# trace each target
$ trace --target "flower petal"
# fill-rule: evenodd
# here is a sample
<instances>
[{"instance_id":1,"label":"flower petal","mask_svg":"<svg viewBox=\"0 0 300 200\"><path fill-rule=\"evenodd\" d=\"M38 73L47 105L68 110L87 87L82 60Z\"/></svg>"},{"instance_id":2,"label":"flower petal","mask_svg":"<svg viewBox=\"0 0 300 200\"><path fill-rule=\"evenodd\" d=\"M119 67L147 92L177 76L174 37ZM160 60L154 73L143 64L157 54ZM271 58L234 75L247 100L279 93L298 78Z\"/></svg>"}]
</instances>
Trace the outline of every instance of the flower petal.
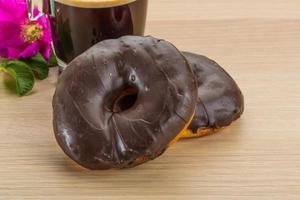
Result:
<instances>
[{"instance_id":1,"label":"flower petal","mask_svg":"<svg viewBox=\"0 0 300 200\"><path fill-rule=\"evenodd\" d=\"M15 59L19 58L19 54L24 48L25 44L21 37L21 27L24 21L28 20L27 11L27 2L24 0L17 0L5 1L1 0L0 3L0 48L0 52L1 56L4 56L8 58Z\"/></svg>"},{"instance_id":2,"label":"flower petal","mask_svg":"<svg viewBox=\"0 0 300 200\"><path fill-rule=\"evenodd\" d=\"M40 51L44 58L47 60L50 58L51 54L51 46L52 36L51 32L50 23L48 19L44 14L43 16L39 17L37 21L43 28L43 35L41 39L41 51Z\"/></svg>"},{"instance_id":3,"label":"flower petal","mask_svg":"<svg viewBox=\"0 0 300 200\"><path fill-rule=\"evenodd\" d=\"M51 29L49 19L48 20L47 16L43 15L37 19L37 21L43 28L43 40L51 42L52 38L51 33Z\"/></svg>"},{"instance_id":4,"label":"flower petal","mask_svg":"<svg viewBox=\"0 0 300 200\"><path fill-rule=\"evenodd\" d=\"M46 60L48 61L51 55L51 49L52 51L51 47L51 43L45 43L41 46L40 51L40 52L45 59Z\"/></svg>"},{"instance_id":5,"label":"flower petal","mask_svg":"<svg viewBox=\"0 0 300 200\"><path fill-rule=\"evenodd\" d=\"M20 57L27 58L34 56L38 53L39 53L40 47L40 45L38 41L37 41L33 43L28 46L20 53Z\"/></svg>"},{"instance_id":6,"label":"flower petal","mask_svg":"<svg viewBox=\"0 0 300 200\"><path fill-rule=\"evenodd\" d=\"M38 8L36 7L34 7L33 12L33 16L35 17L39 16L40 12Z\"/></svg>"},{"instance_id":7,"label":"flower petal","mask_svg":"<svg viewBox=\"0 0 300 200\"><path fill-rule=\"evenodd\" d=\"M6 59L7 55L7 50L5 49L0 49L0 57L5 57Z\"/></svg>"},{"instance_id":8,"label":"flower petal","mask_svg":"<svg viewBox=\"0 0 300 200\"><path fill-rule=\"evenodd\" d=\"M5 0L7 1L1 0L0 3L0 19L6 20L10 20L23 19L29 16L27 14L28 10L27 1L25 0Z\"/></svg>"},{"instance_id":9,"label":"flower petal","mask_svg":"<svg viewBox=\"0 0 300 200\"><path fill-rule=\"evenodd\" d=\"M26 58L34 56L40 52L44 58L48 60L51 54L51 44L52 38L51 34L50 25L48 18L39 11L37 7L34 8L33 13L34 17L33 22L38 23L43 27L43 32L42 37L32 43L25 42L22 35L24 23L25 24L29 23L28 14L28 9L27 0L0 0L0 56L4 56L13 59L17 59L22 57Z\"/></svg>"},{"instance_id":10,"label":"flower petal","mask_svg":"<svg viewBox=\"0 0 300 200\"><path fill-rule=\"evenodd\" d=\"M4 48L8 47L13 46L13 47L22 46L24 43L21 38L21 34L20 25L14 24L16 23L4 22L0 22L0 48Z\"/></svg>"},{"instance_id":11,"label":"flower petal","mask_svg":"<svg viewBox=\"0 0 300 200\"><path fill-rule=\"evenodd\" d=\"M18 59L20 58L20 54L22 51L22 49L17 47L8 47L7 50L7 55L6 57L10 59Z\"/></svg>"}]
</instances>

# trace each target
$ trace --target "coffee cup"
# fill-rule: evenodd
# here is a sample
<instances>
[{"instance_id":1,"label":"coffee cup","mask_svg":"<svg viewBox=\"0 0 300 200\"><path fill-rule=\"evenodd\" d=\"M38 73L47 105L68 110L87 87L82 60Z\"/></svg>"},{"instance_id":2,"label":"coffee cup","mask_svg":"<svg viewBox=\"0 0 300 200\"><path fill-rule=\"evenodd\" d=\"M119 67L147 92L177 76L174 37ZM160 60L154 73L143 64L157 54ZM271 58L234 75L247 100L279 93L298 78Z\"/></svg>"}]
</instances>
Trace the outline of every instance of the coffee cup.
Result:
<instances>
[{"instance_id":1,"label":"coffee cup","mask_svg":"<svg viewBox=\"0 0 300 200\"><path fill-rule=\"evenodd\" d=\"M59 63L62 68L72 61L76 57L98 42L108 39L118 38L125 35L138 35L142 36L144 34L147 12L148 0L43 0L43 10L50 16L53 32L53 42Z\"/></svg>"}]
</instances>

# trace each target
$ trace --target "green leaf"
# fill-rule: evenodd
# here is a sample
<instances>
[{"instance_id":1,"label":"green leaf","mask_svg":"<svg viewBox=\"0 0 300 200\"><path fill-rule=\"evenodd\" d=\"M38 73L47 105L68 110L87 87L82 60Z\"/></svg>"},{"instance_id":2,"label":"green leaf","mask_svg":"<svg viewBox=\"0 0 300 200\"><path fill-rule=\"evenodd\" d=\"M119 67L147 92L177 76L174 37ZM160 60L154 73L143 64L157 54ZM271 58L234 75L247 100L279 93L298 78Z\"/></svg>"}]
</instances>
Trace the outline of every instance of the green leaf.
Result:
<instances>
[{"instance_id":1,"label":"green leaf","mask_svg":"<svg viewBox=\"0 0 300 200\"><path fill-rule=\"evenodd\" d=\"M33 71L36 78L42 80L48 77L49 71L48 63L47 62L43 57L41 54L37 54L37 55L33 57L30 59L23 60Z\"/></svg>"},{"instance_id":2,"label":"green leaf","mask_svg":"<svg viewBox=\"0 0 300 200\"><path fill-rule=\"evenodd\" d=\"M4 69L4 71L12 76L16 81L16 90L19 95L22 96L26 95L27 93L31 91L34 85L35 79L34 81L34 76L31 69L30 68L27 64L21 61L9 61L5 64Z\"/></svg>"},{"instance_id":3,"label":"green leaf","mask_svg":"<svg viewBox=\"0 0 300 200\"><path fill-rule=\"evenodd\" d=\"M0 73L2 71L6 72L4 64L3 65L0 61Z\"/></svg>"},{"instance_id":4,"label":"green leaf","mask_svg":"<svg viewBox=\"0 0 300 200\"><path fill-rule=\"evenodd\" d=\"M52 48L51 55L49 61L49 67L53 67L58 65L57 61L56 56L53 49Z\"/></svg>"}]
</instances>

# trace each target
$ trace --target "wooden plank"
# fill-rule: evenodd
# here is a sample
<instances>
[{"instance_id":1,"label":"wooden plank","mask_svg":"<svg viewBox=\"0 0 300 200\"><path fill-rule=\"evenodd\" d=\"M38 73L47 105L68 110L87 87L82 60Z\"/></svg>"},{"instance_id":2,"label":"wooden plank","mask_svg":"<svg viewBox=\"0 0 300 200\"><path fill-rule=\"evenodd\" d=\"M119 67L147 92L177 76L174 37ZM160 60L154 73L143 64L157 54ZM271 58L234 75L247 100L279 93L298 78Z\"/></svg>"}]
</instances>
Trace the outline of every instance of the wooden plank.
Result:
<instances>
[{"instance_id":1,"label":"wooden plank","mask_svg":"<svg viewBox=\"0 0 300 200\"><path fill-rule=\"evenodd\" d=\"M300 14L299 10L300 6L300 1L296 0L268 0L264 1L260 0L215 0L211 1L207 0L189 0L185 1L179 0L149 0L150 9L149 16L149 20L183 20L210 19L214 20L223 19L249 19L257 18L280 19L300 19Z\"/></svg>"},{"instance_id":2,"label":"wooden plank","mask_svg":"<svg viewBox=\"0 0 300 200\"><path fill-rule=\"evenodd\" d=\"M246 102L246 110L243 118L219 134L199 139L181 141L171 148L161 157L146 164L130 170L90 171L80 168L64 155L56 143L52 129L52 113L51 102L57 77L56 71L52 70L51 75L47 80L37 83L32 94L26 97L19 98L5 88L1 83L0 87L0 199L10 200L21 199L27 200L36 199L56 200L67 199L77 200L86 199L129 199L133 200L148 199L179 199L237 200L260 199L269 200L300 199L300 153L299 149L300 135L300 82L300 21L292 16L265 19L251 15L250 20L240 16L230 19L225 16L226 10L213 20L203 18L201 12L186 20L179 19L174 10L179 10L186 5L176 1L171 5L165 0L152 0L152 9L157 9L147 24L147 33L170 41L177 45L180 49L204 54L218 61L236 79L244 93ZM282 5L286 5L286 14L298 8L297 1L281 1ZM205 3L217 6L235 1L216 1ZM276 10L275 1L266 1L270 3L270 10ZM218 15L213 9L209 9L210 17ZM164 7L169 9L169 14L164 13ZM191 4L199 1L190 0Z\"/></svg>"}]
</instances>

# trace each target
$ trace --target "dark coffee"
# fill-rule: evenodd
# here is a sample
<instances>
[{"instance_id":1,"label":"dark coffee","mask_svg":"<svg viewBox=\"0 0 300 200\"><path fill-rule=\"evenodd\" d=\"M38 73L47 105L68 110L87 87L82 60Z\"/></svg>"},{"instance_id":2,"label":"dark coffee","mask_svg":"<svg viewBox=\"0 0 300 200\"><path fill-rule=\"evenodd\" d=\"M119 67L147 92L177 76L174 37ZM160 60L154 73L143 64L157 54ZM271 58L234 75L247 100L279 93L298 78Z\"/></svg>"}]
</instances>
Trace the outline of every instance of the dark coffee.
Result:
<instances>
[{"instance_id":1,"label":"dark coffee","mask_svg":"<svg viewBox=\"0 0 300 200\"><path fill-rule=\"evenodd\" d=\"M81 0L82 1L74 0L56 0L54 6L54 12L51 12L55 15L53 25L55 31L54 40L57 55L63 62L68 63L76 57L95 44L102 40L118 38L125 35L143 35L144 33L148 0Z\"/></svg>"}]
</instances>

